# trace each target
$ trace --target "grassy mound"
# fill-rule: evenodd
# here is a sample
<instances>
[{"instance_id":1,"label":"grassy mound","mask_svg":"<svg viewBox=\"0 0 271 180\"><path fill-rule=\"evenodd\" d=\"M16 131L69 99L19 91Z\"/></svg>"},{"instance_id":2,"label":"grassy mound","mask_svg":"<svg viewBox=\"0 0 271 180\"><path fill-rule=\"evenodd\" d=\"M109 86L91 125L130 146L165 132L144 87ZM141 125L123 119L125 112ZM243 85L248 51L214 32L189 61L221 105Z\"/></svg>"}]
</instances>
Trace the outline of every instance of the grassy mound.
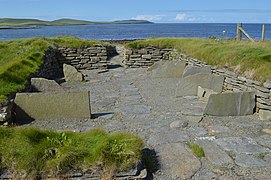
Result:
<instances>
[{"instance_id":1,"label":"grassy mound","mask_svg":"<svg viewBox=\"0 0 271 180\"><path fill-rule=\"evenodd\" d=\"M45 131L34 129L18 129L12 128L10 129L0 128L0 168L10 168L15 174L22 173L26 174L30 177L41 177L48 174L55 176L63 174L72 168L84 170L94 169L99 170L105 173L104 171L125 170L140 161L142 152L142 140L137 136L126 133L119 133L109 134L101 130L95 130L85 133L80 134L71 132L61 133L50 131Z\"/></svg>"},{"instance_id":2,"label":"grassy mound","mask_svg":"<svg viewBox=\"0 0 271 180\"><path fill-rule=\"evenodd\" d=\"M203 39L183 38L152 38L145 40L137 41L129 43L126 46L133 48L139 48L149 46L164 48L175 48L188 55L203 61L207 62L209 65L222 67L226 66L232 69L238 73L243 73L250 78L254 78L263 81L268 79L271 80L271 41L263 42L252 42L244 41L238 42L234 40Z\"/></svg>"},{"instance_id":3,"label":"grassy mound","mask_svg":"<svg viewBox=\"0 0 271 180\"><path fill-rule=\"evenodd\" d=\"M77 38L71 37L59 37L57 38L38 38L22 39L10 41L0 41L0 102L5 100L8 95L17 91L23 89L30 75L38 71L39 68L42 64L43 60L46 50L50 47L66 46L67 47L76 47L93 46L99 44L104 45L108 45L107 43L96 41L85 41Z\"/></svg>"}]
</instances>

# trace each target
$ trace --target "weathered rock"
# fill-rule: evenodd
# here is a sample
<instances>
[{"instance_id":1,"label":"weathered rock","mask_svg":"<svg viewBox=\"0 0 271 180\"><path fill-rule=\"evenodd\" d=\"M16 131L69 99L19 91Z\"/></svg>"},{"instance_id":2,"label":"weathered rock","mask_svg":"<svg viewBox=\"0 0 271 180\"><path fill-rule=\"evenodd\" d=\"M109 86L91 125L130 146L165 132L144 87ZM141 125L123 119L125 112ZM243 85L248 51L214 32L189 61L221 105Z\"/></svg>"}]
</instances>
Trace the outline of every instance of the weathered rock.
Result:
<instances>
[{"instance_id":1,"label":"weathered rock","mask_svg":"<svg viewBox=\"0 0 271 180\"><path fill-rule=\"evenodd\" d=\"M60 118L68 118L78 119L89 118L91 117L90 102L89 92L66 93L63 92L59 93L17 93L15 100L16 107L15 105L16 120L31 120L33 119L38 120Z\"/></svg>"},{"instance_id":2,"label":"weathered rock","mask_svg":"<svg viewBox=\"0 0 271 180\"><path fill-rule=\"evenodd\" d=\"M205 155L205 156L214 166L219 167L224 167L232 163L233 163L233 161L227 153L219 148L215 143L210 142L206 140L197 140L196 143L202 147L204 151Z\"/></svg>"},{"instance_id":3,"label":"weathered rock","mask_svg":"<svg viewBox=\"0 0 271 180\"><path fill-rule=\"evenodd\" d=\"M261 120L271 120L271 111L267 110L260 109L259 112L260 121Z\"/></svg>"},{"instance_id":4,"label":"weathered rock","mask_svg":"<svg viewBox=\"0 0 271 180\"><path fill-rule=\"evenodd\" d=\"M196 158L191 150L184 145L180 143L171 143L173 144L168 144L161 146L160 146L158 150L159 154L158 154L161 160L161 165L162 169L166 171L169 175L170 174L172 179L188 179L192 177L201 167L201 165L200 161Z\"/></svg>"},{"instance_id":5,"label":"weathered rock","mask_svg":"<svg viewBox=\"0 0 271 180\"><path fill-rule=\"evenodd\" d=\"M215 142L217 144L224 150L227 151L231 151L237 154L242 154L240 153L247 154L258 154L268 152L270 152L270 150L259 145L254 140L250 138L236 137L226 137L228 138L224 138L216 139Z\"/></svg>"},{"instance_id":6,"label":"weathered rock","mask_svg":"<svg viewBox=\"0 0 271 180\"><path fill-rule=\"evenodd\" d=\"M186 65L187 64L183 61L167 61L163 63L160 63L159 67L158 67L152 71L152 76L156 78L165 78L178 77L182 77L183 72Z\"/></svg>"},{"instance_id":7,"label":"weathered rock","mask_svg":"<svg viewBox=\"0 0 271 180\"><path fill-rule=\"evenodd\" d=\"M178 84L175 95L177 96L175 97L192 96L197 96L198 88L198 86L201 86L203 88L210 89L214 91L214 92L221 93L223 88L224 78L223 76L219 76L211 74L196 74L194 75L188 76L184 78L182 78Z\"/></svg>"},{"instance_id":8,"label":"weathered rock","mask_svg":"<svg viewBox=\"0 0 271 180\"><path fill-rule=\"evenodd\" d=\"M77 71L75 67L71 66L72 65L63 64L63 71L66 82L78 82L83 81L83 75L79 72Z\"/></svg>"},{"instance_id":9,"label":"weathered rock","mask_svg":"<svg viewBox=\"0 0 271 180\"><path fill-rule=\"evenodd\" d=\"M268 163L265 161L252 155L242 154L237 154L236 159L235 157L235 162L238 166L247 168L248 167L261 167L268 166Z\"/></svg>"},{"instance_id":10,"label":"weathered rock","mask_svg":"<svg viewBox=\"0 0 271 180\"><path fill-rule=\"evenodd\" d=\"M39 92L46 92L59 91L63 91L63 88L57 83L53 80L49 80L44 78L31 78L31 83L32 91Z\"/></svg>"},{"instance_id":11,"label":"weathered rock","mask_svg":"<svg viewBox=\"0 0 271 180\"><path fill-rule=\"evenodd\" d=\"M211 74L212 72L210 67L200 67L188 65L184 70L183 76L182 76L183 78L189 76L196 74Z\"/></svg>"},{"instance_id":12,"label":"weathered rock","mask_svg":"<svg viewBox=\"0 0 271 180\"><path fill-rule=\"evenodd\" d=\"M205 114L216 116L235 116L250 115L254 113L255 103L255 93L253 92L238 92L234 93L214 94L210 95L205 111Z\"/></svg>"},{"instance_id":13,"label":"weathered rock","mask_svg":"<svg viewBox=\"0 0 271 180\"><path fill-rule=\"evenodd\" d=\"M189 123L187 122L189 121L184 121L179 120L175 121L170 124L170 128L183 128L187 127Z\"/></svg>"},{"instance_id":14,"label":"weathered rock","mask_svg":"<svg viewBox=\"0 0 271 180\"><path fill-rule=\"evenodd\" d=\"M263 132L267 134L271 134L271 129L262 129L262 133Z\"/></svg>"}]
</instances>

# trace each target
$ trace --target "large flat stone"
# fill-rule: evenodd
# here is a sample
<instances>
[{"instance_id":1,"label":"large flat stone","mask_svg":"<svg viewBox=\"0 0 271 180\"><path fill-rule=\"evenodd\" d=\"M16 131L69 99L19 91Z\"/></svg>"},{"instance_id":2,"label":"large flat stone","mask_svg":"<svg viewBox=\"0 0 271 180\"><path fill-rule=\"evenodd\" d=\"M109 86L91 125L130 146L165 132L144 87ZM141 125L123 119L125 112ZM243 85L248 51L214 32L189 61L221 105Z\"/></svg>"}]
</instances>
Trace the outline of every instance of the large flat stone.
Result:
<instances>
[{"instance_id":1,"label":"large flat stone","mask_svg":"<svg viewBox=\"0 0 271 180\"><path fill-rule=\"evenodd\" d=\"M156 68L152 71L152 76L156 78L169 78L178 77L182 77L182 75L186 65L186 62L182 61L166 61L166 62L158 64Z\"/></svg>"},{"instance_id":2,"label":"large flat stone","mask_svg":"<svg viewBox=\"0 0 271 180\"><path fill-rule=\"evenodd\" d=\"M189 76L196 74L211 74L212 72L211 68L209 67L200 67L188 65L184 70L183 76L182 76L183 78Z\"/></svg>"},{"instance_id":3,"label":"large flat stone","mask_svg":"<svg viewBox=\"0 0 271 180\"><path fill-rule=\"evenodd\" d=\"M164 171L168 174L170 174L172 179L188 179L192 177L201 167L201 163L200 162L194 155L192 151L183 144L179 143L170 143L172 144L167 144L159 147L158 150L158 155L161 161L160 160L161 163L162 171Z\"/></svg>"},{"instance_id":4,"label":"large flat stone","mask_svg":"<svg viewBox=\"0 0 271 180\"><path fill-rule=\"evenodd\" d=\"M227 151L231 151L237 154L258 154L268 152L270 152L270 150L259 145L252 139L251 138L235 137L226 137L228 138L224 138L216 139L214 142L220 146L223 150Z\"/></svg>"},{"instance_id":5,"label":"large flat stone","mask_svg":"<svg viewBox=\"0 0 271 180\"><path fill-rule=\"evenodd\" d=\"M39 92L46 92L59 91L63 91L63 88L57 83L53 80L49 80L44 78L31 78L31 85L32 91Z\"/></svg>"},{"instance_id":6,"label":"large flat stone","mask_svg":"<svg viewBox=\"0 0 271 180\"><path fill-rule=\"evenodd\" d=\"M91 118L90 101L89 92L79 92L73 93L65 92L67 93L61 92L63 93L17 93L15 100L16 108L15 106L16 118L18 120L27 120L31 119L40 120L47 119L62 118L66 118L70 119L71 118L76 119Z\"/></svg>"},{"instance_id":7,"label":"large flat stone","mask_svg":"<svg viewBox=\"0 0 271 180\"><path fill-rule=\"evenodd\" d=\"M236 116L251 115L254 113L255 103L255 93L253 92L237 92L235 93L214 94L210 95L207 105L204 112L208 115L219 116Z\"/></svg>"},{"instance_id":8,"label":"large flat stone","mask_svg":"<svg viewBox=\"0 0 271 180\"><path fill-rule=\"evenodd\" d=\"M233 161L227 153L219 148L215 143L207 141L208 140L197 140L196 143L201 146L204 150L206 158L216 167L224 167L232 163L233 163Z\"/></svg>"},{"instance_id":9,"label":"large flat stone","mask_svg":"<svg viewBox=\"0 0 271 180\"><path fill-rule=\"evenodd\" d=\"M219 76L212 74L196 74L194 75L188 76L181 79L177 86L176 93L175 92L176 97L191 96L197 96L198 90L198 86L200 86L203 88L210 89L217 93L221 93L222 91L224 81L224 77L223 76Z\"/></svg>"},{"instance_id":10,"label":"large flat stone","mask_svg":"<svg viewBox=\"0 0 271 180\"><path fill-rule=\"evenodd\" d=\"M76 68L72 66L67 64L63 64L63 71L66 82L79 82L83 81L83 75L79 72L78 72Z\"/></svg>"},{"instance_id":11,"label":"large flat stone","mask_svg":"<svg viewBox=\"0 0 271 180\"><path fill-rule=\"evenodd\" d=\"M235 157L235 162L238 166L247 168L258 167L262 167L270 165L270 164L265 161L264 160L259 158L252 155L242 154L237 154L236 159Z\"/></svg>"}]
</instances>

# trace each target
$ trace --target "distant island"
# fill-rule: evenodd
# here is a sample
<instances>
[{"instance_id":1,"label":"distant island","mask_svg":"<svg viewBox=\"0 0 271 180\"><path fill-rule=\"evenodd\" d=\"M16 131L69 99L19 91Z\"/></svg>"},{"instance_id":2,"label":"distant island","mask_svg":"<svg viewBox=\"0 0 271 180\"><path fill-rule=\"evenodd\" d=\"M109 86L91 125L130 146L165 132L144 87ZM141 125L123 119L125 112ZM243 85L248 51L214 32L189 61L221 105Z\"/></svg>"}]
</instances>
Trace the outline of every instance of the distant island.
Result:
<instances>
[{"instance_id":1,"label":"distant island","mask_svg":"<svg viewBox=\"0 0 271 180\"><path fill-rule=\"evenodd\" d=\"M24 19L4 18L0 18L0 29L4 29L23 28L33 28L39 26L57 26L76 25L80 25L99 24L152 24L152 22L144 20L124 20L108 22L97 22L81 20L71 19L60 19L52 21L47 21L35 19Z\"/></svg>"}]
</instances>

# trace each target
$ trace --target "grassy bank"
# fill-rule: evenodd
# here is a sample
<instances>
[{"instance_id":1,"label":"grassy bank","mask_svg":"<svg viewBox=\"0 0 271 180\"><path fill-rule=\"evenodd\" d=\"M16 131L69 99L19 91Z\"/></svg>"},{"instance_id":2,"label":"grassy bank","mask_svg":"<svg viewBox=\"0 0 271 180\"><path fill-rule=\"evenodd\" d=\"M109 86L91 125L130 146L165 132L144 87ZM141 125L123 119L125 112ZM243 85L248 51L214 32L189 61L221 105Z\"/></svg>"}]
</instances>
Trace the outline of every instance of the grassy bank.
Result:
<instances>
[{"instance_id":1,"label":"grassy bank","mask_svg":"<svg viewBox=\"0 0 271 180\"><path fill-rule=\"evenodd\" d=\"M0 102L5 100L9 94L14 93L19 90L23 89L30 75L37 72L42 63L46 50L50 47L56 47L61 46L74 47L93 46L98 44L107 45L107 43L95 41L86 41L71 37L60 37L56 38L38 38L22 39L10 41L0 41Z\"/></svg>"},{"instance_id":2,"label":"grassy bank","mask_svg":"<svg viewBox=\"0 0 271 180\"><path fill-rule=\"evenodd\" d=\"M77 169L86 170L90 169L100 171L100 173L113 172L116 170L125 170L141 160L142 148L142 140L137 136L126 133L121 133L109 134L101 130L94 130L87 133L80 133L65 132L59 133L51 131L43 131L35 129L17 129L13 128L9 129L4 128L0 128L0 168L11 168L14 174L21 173L26 173L29 177L36 177L50 174L56 176L63 174L72 168Z\"/></svg>"},{"instance_id":3,"label":"grassy bank","mask_svg":"<svg viewBox=\"0 0 271 180\"><path fill-rule=\"evenodd\" d=\"M175 48L188 55L203 61L207 62L209 65L223 67L225 66L233 70L238 73L244 73L248 77L257 79L263 81L269 79L271 80L271 42L252 42L244 41L238 42L234 40L220 40L212 39L172 38L152 38L150 39L132 42L127 44L128 47L137 48L149 46L152 46L164 48Z\"/></svg>"}]
</instances>

